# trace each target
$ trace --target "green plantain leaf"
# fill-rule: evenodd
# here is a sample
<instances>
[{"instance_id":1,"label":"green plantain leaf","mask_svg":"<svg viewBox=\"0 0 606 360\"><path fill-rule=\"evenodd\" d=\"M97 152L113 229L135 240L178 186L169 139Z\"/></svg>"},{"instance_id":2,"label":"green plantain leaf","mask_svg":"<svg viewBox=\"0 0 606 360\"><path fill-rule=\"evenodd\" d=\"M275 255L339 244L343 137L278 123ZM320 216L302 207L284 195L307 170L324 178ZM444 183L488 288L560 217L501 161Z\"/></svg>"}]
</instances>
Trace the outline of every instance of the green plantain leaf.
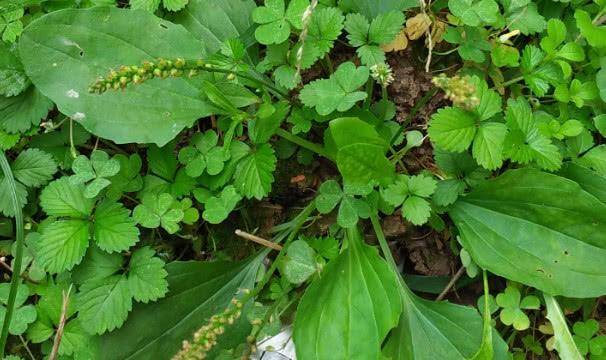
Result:
<instances>
[{"instance_id":1,"label":"green plantain leaf","mask_svg":"<svg viewBox=\"0 0 606 360\"><path fill-rule=\"evenodd\" d=\"M567 325L565 317L557 301L553 296L544 293L545 302L547 310L547 317L552 325L553 327L555 342L555 347L559 354L561 359L572 360L580 360L585 358L580 353Z\"/></svg>"},{"instance_id":2,"label":"green plantain leaf","mask_svg":"<svg viewBox=\"0 0 606 360\"><path fill-rule=\"evenodd\" d=\"M213 113L216 109L201 99L199 83L194 79L177 78L166 81L155 79L123 92L109 91L101 95L89 93L88 89L98 76L105 76L109 69L124 65L136 65L145 60L152 60L156 57L197 59L206 56L205 46L179 25L175 25L144 11L102 7L87 9L69 9L51 13L31 23L20 37L19 49L26 72L40 91L56 103L60 111L78 121L88 130L96 135L121 143L131 142L165 144L173 138L184 128L189 126L197 119ZM136 27L132 22L136 16Z\"/></svg>"},{"instance_id":3,"label":"green plantain leaf","mask_svg":"<svg viewBox=\"0 0 606 360\"><path fill-rule=\"evenodd\" d=\"M482 183L466 196L459 198L449 213L460 231L462 244L478 265L500 276L532 286L549 293L580 298L600 296L606 293L606 269L602 266L606 253L606 205L573 181L559 176L532 169L509 170L498 178Z\"/></svg>"},{"instance_id":4,"label":"green plantain leaf","mask_svg":"<svg viewBox=\"0 0 606 360\"><path fill-rule=\"evenodd\" d=\"M187 339L213 315L225 309L233 298L242 288L252 289L258 269L264 256L263 254L246 261L237 263L219 261L215 262L174 262L167 265L169 289L167 296L156 303L135 305L123 327L101 338L102 358L107 360L148 359L152 353L154 358L159 360L170 359L180 349L182 341ZM221 336L215 349L229 348L244 342L250 330L250 325L243 314L242 321L226 327L226 333Z\"/></svg>"},{"instance_id":5,"label":"green plantain leaf","mask_svg":"<svg viewBox=\"0 0 606 360\"><path fill-rule=\"evenodd\" d=\"M398 279L385 261L378 254L376 249L363 243L359 230L353 228L348 230L348 248L326 266L320 278L307 289L298 307L295 320L293 337L296 345L297 359L381 359L380 346L391 328L397 325L402 304L398 292Z\"/></svg>"},{"instance_id":6,"label":"green plantain leaf","mask_svg":"<svg viewBox=\"0 0 606 360\"><path fill-rule=\"evenodd\" d=\"M255 43L253 34L252 11L256 6L253 0L226 0L218 1L196 0L190 0L188 5L181 11L168 18L175 23L183 25L187 30L203 42L206 49L210 52L215 52L220 49L224 41L237 38L241 38L245 45L248 47Z\"/></svg>"},{"instance_id":7,"label":"green plantain leaf","mask_svg":"<svg viewBox=\"0 0 606 360\"><path fill-rule=\"evenodd\" d=\"M402 292L403 310L398 327L392 333L383 350L384 355L394 360L431 360L435 359L448 360L458 360L472 357L478 350L482 341L482 319L475 309L468 307L446 302L434 302L423 299L415 295L405 287ZM507 346L501 338L495 335L493 341L495 360L508 359Z\"/></svg>"}]
</instances>

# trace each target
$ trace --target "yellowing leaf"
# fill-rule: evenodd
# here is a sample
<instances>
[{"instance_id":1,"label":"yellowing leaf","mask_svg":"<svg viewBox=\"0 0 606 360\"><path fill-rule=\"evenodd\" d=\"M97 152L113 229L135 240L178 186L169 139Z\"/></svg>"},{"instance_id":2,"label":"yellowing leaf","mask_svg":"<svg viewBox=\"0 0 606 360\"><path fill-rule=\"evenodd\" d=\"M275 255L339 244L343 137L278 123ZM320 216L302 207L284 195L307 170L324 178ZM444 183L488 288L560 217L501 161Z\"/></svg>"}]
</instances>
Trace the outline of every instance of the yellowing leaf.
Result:
<instances>
[{"instance_id":1,"label":"yellowing leaf","mask_svg":"<svg viewBox=\"0 0 606 360\"><path fill-rule=\"evenodd\" d=\"M406 34L410 40L415 40L419 38L427 31L430 26L432 22L428 15L420 13L415 16L411 18L406 21Z\"/></svg>"},{"instance_id":2,"label":"yellowing leaf","mask_svg":"<svg viewBox=\"0 0 606 360\"><path fill-rule=\"evenodd\" d=\"M406 35L406 30L404 27L396 36L394 40L386 44L380 46L383 51L387 52L400 51L406 49L408 44L408 39Z\"/></svg>"}]
</instances>

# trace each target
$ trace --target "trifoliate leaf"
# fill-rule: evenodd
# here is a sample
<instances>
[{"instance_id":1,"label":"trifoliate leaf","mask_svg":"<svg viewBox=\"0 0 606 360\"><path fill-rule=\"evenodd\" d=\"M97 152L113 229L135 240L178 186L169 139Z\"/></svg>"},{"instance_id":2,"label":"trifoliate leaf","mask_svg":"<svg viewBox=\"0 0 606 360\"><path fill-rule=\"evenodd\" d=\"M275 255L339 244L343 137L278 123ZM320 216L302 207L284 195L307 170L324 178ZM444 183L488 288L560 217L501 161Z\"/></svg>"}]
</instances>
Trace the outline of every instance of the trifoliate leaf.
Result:
<instances>
[{"instance_id":1,"label":"trifoliate leaf","mask_svg":"<svg viewBox=\"0 0 606 360\"><path fill-rule=\"evenodd\" d=\"M94 219L94 238L99 248L109 253L127 250L139 240L139 231L135 224L135 221L129 216L130 212L121 204L108 201L104 201L96 208Z\"/></svg>"},{"instance_id":2,"label":"trifoliate leaf","mask_svg":"<svg viewBox=\"0 0 606 360\"><path fill-rule=\"evenodd\" d=\"M503 6L505 11L504 15L510 30L520 30L521 33L527 35L542 32L546 26L545 18L539 14L536 4L530 0L500 0Z\"/></svg>"},{"instance_id":3,"label":"trifoliate leaf","mask_svg":"<svg viewBox=\"0 0 606 360\"><path fill-rule=\"evenodd\" d=\"M85 184L84 196L88 198L94 198L105 188L111 184L111 181L107 179L117 174L120 169L120 162L115 158L110 158L106 152L98 150L94 150L90 156L90 161L85 155L79 155L74 161L72 165L72 169L74 173L70 178L70 182L74 185Z\"/></svg>"},{"instance_id":4,"label":"trifoliate leaf","mask_svg":"<svg viewBox=\"0 0 606 360\"><path fill-rule=\"evenodd\" d=\"M545 55L540 49L531 45L527 45L523 51L520 65L525 81L533 92L538 96L544 96L551 86L555 86L561 81L563 77L561 68L556 64L552 62L543 63Z\"/></svg>"},{"instance_id":5,"label":"trifoliate leaf","mask_svg":"<svg viewBox=\"0 0 606 360\"><path fill-rule=\"evenodd\" d=\"M371 23L368 32L368 37L369 43L382 45L391 42L402 29L404 21L404 14L400 11L392 11L387 13L381 14L374 18Z\"/></svg>"},{"instance_id":6,"label":"trifoliate leaf","mask_svg":"<svg viewBox=\"0 0 606 360\"><path fill-rule=\"evenodd\" d=\"M16 179L23 184L30 187L38 187L45 184L50 180L57 170L57 164L51 155L43 151L36 149L26 149L20 153L11 166Z\"/></svg>"},{"instance_id":7,"label":"trifoliate leaf","mask_svg":"<svg viewBox=\"0 0 606 360\"><path fill-rule=\"evenodd\" d=\"M231 185L224 188L218 196L211 197L205 201L205 207L202 218L212 224L218 224L225 220L234 209L237 204L242 198L237 192L234 186Z\"/></svg>"},{"instance_id":8,"label":"trifoliate leaf","mask_svg":"<svg viewBox=\"0 0 606 360\"><path fill-rule=\"evenodd\" d=\"M277 159L273 150L269 144L262 144L254 149L244 158L238 163L234 177L234 184L239 193L247 198L255 198L259 200L268 195L271 190L271 186L274 181L273 173L276 167Z\"/></svg>"},{"instance_id":9,"label":"trifoliate leaf","mask_svg":"<svg viewBox=\"0 0 606 360\"><path fill-rule=\"evenodd\" d=\"M317 271L317 267L315 259L316 255L315 251L303 240L296 240L289 245L286 251L286 255L280 268L280 271L290 283L298 285L304 282Z\"/></svg>"},{"instance_id":10,"label":"trifoliate leaf","mask_svg":"<svg viewBox=\"0 0 606 360\"><path fill-rule=\"evenodd\" d=\"M164 262L159 258L155 256L155 251L148 247L144 247L135 251L132 255L130 260L128 274L128 284L133 298L137 301L146 303L150 301L154 301L164 296L168 290L168 283L166 280L167 273L164 267Z\"/></svg>"},{"instance_id":11,"label":"trifoliate leaf","mask_svg":"<svg viewBox=\"0 0 606 360\"><path fill-rule=\"evenodd\" d=\"M475 136L472 151L473 156L477 163L486 169L490 170L494 170L502 166L503 160L503 146L507 132L507 127L505 124L493 122L487 122L480 125Z\"/></svg>"},{"instance_id":12,"label":"trifoliate leaf","mask_svg":"<svg viewBox=\"0 0 606 360\"><path fill-rule=\"evenodd\" d=\"M90 246L84 259L81 263L72 270L72 279L76 284L80 285L88 282L100 280L108 277L116 273L122 268L123 262L122 256L118 253L114 253L110 254L101 250L95 246Z\"/></svg>"},{"instance_id":13,"label":"trifoliate leaf","mask_svg":"<svg viewBox=\"0 0 606 360\"><path fill-rule=\"evenodd\" d=\"M434 179L429 176L423 175L415 175L407 177L407 189L410 195L422 197L429 197L433 194L436 189L437 183Z\"/></svg>"},{"instance_id":14,"label":"trifoliate leaf","mask_svg":"<svg viewBox=\"0 0 606 360\"><path fill-rule=\"evenodd\" d=\"M326 214L331 212L339 203L343 197L343 193L339 184L334 180L328 180L321 185L318 190L318 194L315 200L317 210L322 214Z\"/></svg>"},{"instance_id":15,"label":"trifoliate leaf","mask_svg":"<svg viewBox=\"0 0 606 360\"><path fill-rule=\"evenodd\" d=\"M63 177L52 182L41 191L40 198L40 204L43 210L50 216L84 218L91 214L94 204L94 200L84 197L84 185L72 185L68 177Z\"/></svg>"},{"instance_id":16,"label":"trifoliate leaf","mask_svg":"<svg viewBox=\"0 0 606 360\"><path fill-rule=\"evenodd\" d=\"M317 8L313 12L308 31L308 35L303 48L303 58L301 62L301 68L306 69L312 66L318 59L324 57L332 48L334 43L342 32L345 18L340 9L333 7Z\"/></svg>"},{"instance_id":17,"label":"trifoliate leaf","mask_svg":"<svg viewBox=\"0 0 606 360\"><path fill-rule=\"evenodd\" d=\"M422 198L415 196L411 196L405 200L402 206L402 213L403 217L415 225L421 225L427 222L429 218L431 213L431 209L430 205L428 201Z\"/></svg>"},{"instance_id":18,"label":"trifoliate leaf","mask_svg":"<svg viewBox=\"0 0 606 360\"><path fill-rule=\"evenodd\" d=\"M210 175L216 175L222 171L224 167L224 163L229 159L229 153L225 152L223 148L217 146L218 140L218 136L214 130L209 130L203 133L196 133L190 140L190 145L180 150L178 159L180 163L186 165L185 170L187 175L194 178L202 175L205 170Z\"/></svg>"},{"instance_id":19,"label":"trifoliate leaf","mask_svg":"<svg viewBox=\"0 0 606 360\"><path fill-rule=\"evenodd\" d=\"M142 226L148 228L156 228L162 226L167 232L172 234L177 232L180 228L178 224L182 220L184 215L178 204L169 193L163 193L159 195L153 194L146 194L142 199L141 204L137 205L133 212L133 219Z\"/></svg>"},{"instance_id":20,"label":"trifoliate leaf","mask_svg":"<svg viewBox=\"0 0 606 360\"><path fill-rule=\"evenodd\" d=\"M304 12L309 4L308 0L291 0L286 11L284 0L265 0L265 6L258 7L253 11L252 16L254 22L260 24L255 31L255 37L260 43L265 45L281 43L288 39L291 29L291 25L299 30L302 26L302 16Z\"/></svg>"},{"instance_id":21,"label":"trifoliate leaf","mask_svg":"<svg viewBox=\"0 0 606 360\"><path fill-rule=\"evenodd\" d=\"M120 199L124 193L136 192L142 189L143 185L143 180L140 174L142 163L141 157L136 153L129 156L129 157L119 154L114 157L120 162L120 169L119 173L109 179L112 182L107 191L107 196L109 199L116 200Z\"/></svg>"},{"instance_id":22,"label":"trifoliate leaf","mask_svg":"<svg viewBox=\"0 0 606 360\"><path fill-rule=\"evenodd\" d=\"M471 0L449 0L448 7L451 10L452 14L460 18L465 25L476 26L495 23L500 15L498 4L493 0L481 0L477 1Z\"/></svg>"},{"instance_id":23,"label":"trifoliate leaf","mask_svg":"<svg viewBox=\"0 0 606 360\"><path fill-rule=\"evenodd\" d=\"M508 107L506 113L506 117L507 125L510 130L506 137L504 144L504 154L513 161L523 164L527 164L534 161L543 169L552 171L557 169L561 166L562 156L556 145L552 144L550 140L541 134L535 122L529 105L525 99L521 98L508 100Z\"/></svg>"},{"instance_id":24,"label":"trifoliate leaf","mask_svg":"<svg viewBox=\"0 0 606 360\"><path fill-rule=\"evenodd\" d=\"M89 224L88 220L69 219L71 220L60 220L49 223L43 227L39 240L33 243L34 251L36 255L36 261L50 273L59 273L66 270L69 270L81 262L89 245Z\"/></svg>"},{"instance_id":25,"label":"trifoliate leaf","mask_svg":"<svg viewBox=\"0 0 606 360\"><path fill-rule=\"evenodd\" d=\"M352 62L347 62L340 65L336 71L327 79L316 80L306 85L302 90L300 94L300 99L306 106L315 107L317 112L321 115L327 115L336 110L341 112L349 110L358 101L365 99L367 95L364 91L355 91L367 82L369 74L368 68L363 66L357 68Z\"/></svg>"},{"instance_id":26,"label":"trifoliate leaf","mask_svg":"<svg viewBox=\"0 0 606 360\"><path fill-rule=\"evenodd\" d=\"M464 192L466 185L464 181L457 179L447 179L437 183L436 189L432 196L432 200L436 205L441 206L447 206L453 204L457 199Z\"/></svg>"},{"instance_id":27,"label":"trifoliate leaf","mask_svg":"<svg viewBox=\"0 0 606 360\"><path fill-rule=\"evenodd\" d=\"M473 114L461 109L453 107L441 108L437 113L433 115L428 129L428 133L433 143L444 150L456 152L463 152L471 145L476 133L476 121Z\"/></svg>"},{"instance_id":28,"label":"trifoliate leaf","mask_svg":"<svg viewBox=\"0 0 606 360\"><path fill-rule=\"evenodd\" d=\"M128 280L122 275L115 275L99 281L89 282L82 285L76 298L76 302L79 313L79 319L84 329L91 333L98 334L102 334L107 331L111 331L122 326L132 308L132 298Z\"/></svg>"}]
</instances>

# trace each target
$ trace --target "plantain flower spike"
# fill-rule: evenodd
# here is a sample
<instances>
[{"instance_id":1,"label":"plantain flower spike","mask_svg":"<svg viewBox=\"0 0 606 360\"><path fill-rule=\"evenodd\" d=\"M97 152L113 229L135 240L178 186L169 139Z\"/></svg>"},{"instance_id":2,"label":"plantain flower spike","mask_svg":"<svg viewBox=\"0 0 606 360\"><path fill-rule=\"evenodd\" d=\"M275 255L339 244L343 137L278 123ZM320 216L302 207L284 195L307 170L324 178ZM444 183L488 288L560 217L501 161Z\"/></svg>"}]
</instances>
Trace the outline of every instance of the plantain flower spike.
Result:
<instances>
[{"instance_id":1,"label":"plantain flower spike","mask_svg":"<svg viewBox=\"0 0 606 360\"><path fill-rule=\"evenodd\" d=\"M127 66L123 65L117 69L113 69L104 77L99 77L89 88L89 92L100 94L110 90L124 89L129 84L140 84L148 80L156 78L165 79L170 77L174 78L186 76L191 77L196 76L200 70L213 65L207 64L202 60L192 61L187 61L181 58L171 59L166 59L160 58L155 61L145 61L139 66L135 65Z\"/></svg>"},{"instance_id":2,"label":"plantain flower spike","mask_svg":"<svg viewBox=\"0 0 606 360\"><path fill-rule=\"evenodd\" d=\"M453 105L460 107L467 110L471 110L478 106L480 101L477 95L476 87L473 82L470 76L462 76L456 75L452 77L449 77L442 73L438 76L432 79L433 84L444 91L447 98L452 101Z\"/></svg>"}]
</instances>

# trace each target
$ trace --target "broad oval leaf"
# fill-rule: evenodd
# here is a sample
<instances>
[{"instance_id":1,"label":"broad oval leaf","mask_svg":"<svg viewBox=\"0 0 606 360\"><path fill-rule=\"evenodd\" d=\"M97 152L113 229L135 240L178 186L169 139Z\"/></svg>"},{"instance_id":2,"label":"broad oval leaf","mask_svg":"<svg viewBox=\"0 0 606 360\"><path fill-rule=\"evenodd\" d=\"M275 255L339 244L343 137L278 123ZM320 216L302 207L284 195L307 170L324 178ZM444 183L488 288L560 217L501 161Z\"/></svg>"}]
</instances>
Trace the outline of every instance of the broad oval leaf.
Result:
<instances>
[{"instance_id":1,"label":"broad oval leaf","mask_svg":"<svg viewBox=\"0 0 606 360\"><path fill-rule=\"evenodd\" d=\"M246 261L237 263L220 261L214 262L174 262L167 265L169 293L156 303L135 305L126 322L121 328L106 335L100 341L101 357L108 360L149 359L152 353L154 359L162 360L171 359L180 348L183 340L189 340L195 331L206 323L211 316L224 310L239 290L246 288L251 289L265 253ZM243 342L250 331L250 325L243 313L241 321L226 327L226 333L221 336L215 349L230 348Z\"/></svg>"},{"instance_id":2,"label":"broad oval leaf","mask_svg":"<svg viewBox=\"0 0 606 360\"><path fill-rule=\"evenodd\" d=\"M435 359L448 360L470 359L480 348L482 341L483 322L477 311L473 308L445 302L435 302L423 299L415 295L405 287L402 292L403 310L398 326L392 333L383 350L385 356L394 360L431 360ZM507 346L494 329L492 343L495 360L508 359Z\"/></svg>"},{"instance_id":3,"label":"broad oval leaf","mask_svg":"<svg viewBox=\"0 0 606 360\"><path fill-rule=\"evenodd\" d=\"M397 325L402 304L399 295L398 280L393 272L373 247L363 244L359 231L355 228L348 230L348 248L326 266L320 278L310 285L298 306L293 333L298 359L381 359L380 346L390 329Z\"/></svg>"},{"instance_id":4,"label":"broad oval leaf","mask_svg":"<svg viewBox=\"0 0 606 360\"><path fill-rule=\"evenodd\" d=\"M606 269L603 265L603 260L606 256L606 205L575 182L565 178L531 169L510 170L498 178L483 183L466 196L459 199L449 212L460 232L462 244L480 266L500 276L532 286L551 294L581 298L598 296L606 294Z\"/></svg>"},{"instance_id":5,"label":"broad oval leaf","mask_svg":"<svg viewBox=\"0 0 606 360\"><path fill-rule=\"evenodd\" d=\"M100 76L105 76L109 69L124 65L136 65L145 60L152 60L158 57L196 59L206 56L205 46L180 26L170 23L142 10L132 10L104 7L97 7L89 9L69 9L50 13L30 24L20 38L19 49L26 72L38 89L57 104L60 111L78 121L90 132L118 143L131 142L165 144L177 135L182 129L191 125L195 119L214 113L214 108L200 98L200 88L195 79L151 80L125 91L109 91L101 95L88 93L89 86ZM136 17L136 27L132 22Z\"/></svg>"}]
</instances>

